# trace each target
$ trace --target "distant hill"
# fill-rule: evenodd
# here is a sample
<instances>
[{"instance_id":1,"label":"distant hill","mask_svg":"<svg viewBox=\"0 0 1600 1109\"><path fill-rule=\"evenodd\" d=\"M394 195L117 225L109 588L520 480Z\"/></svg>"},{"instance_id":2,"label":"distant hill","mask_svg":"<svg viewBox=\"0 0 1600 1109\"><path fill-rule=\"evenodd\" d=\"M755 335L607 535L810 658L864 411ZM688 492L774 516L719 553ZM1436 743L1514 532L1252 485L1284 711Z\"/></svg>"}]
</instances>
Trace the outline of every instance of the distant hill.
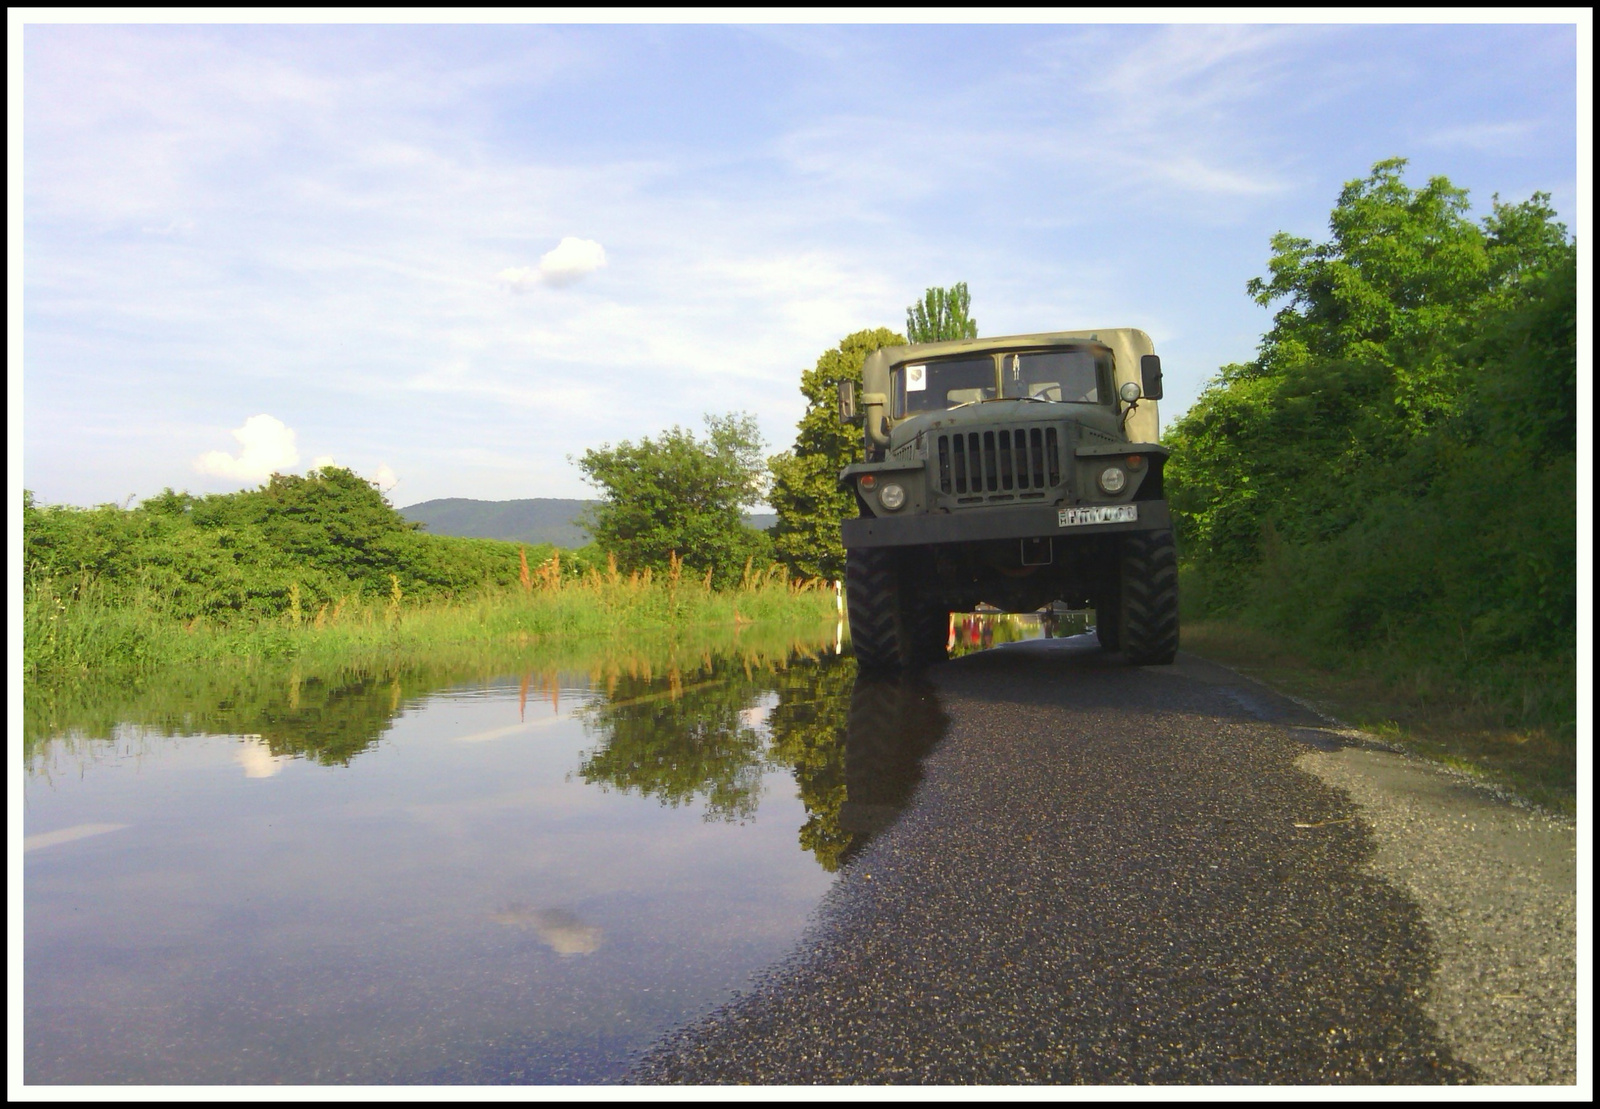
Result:
<instances>
[{"instance_id":1,"label":"distant hill","mask_svg":"<svg viewBox=\"0 0 1600 1109\"><path fill-rule=\"evenodd\" d=\"M588 533L573 521L592 501L576 499L541 498L499 501L488 501L463 498L441 498L398 509L406 519L421 523L428 532L443 535L500 539L534 544L549 543L566 548L583 546L591 540Z\"/></svg>"},{"instance_id":2,"label":"distant hill","mask_svg":"<svg viewBox=\"0 0 1600 1109\"><path fill-rule=\"evenodd\" d=\"M423 524L428 533L444 535L501 539L532 544L549 543L565 548L580 547L591 541L587 531L575 522L578 515L595 501L579 499L542 498L496 501L488 501L463 498L441 498L398 509L406 519ZM768 528L776 522L776 515L762 514L746 517L750 526L760 529Z\"/></svg>"}]
</instances>

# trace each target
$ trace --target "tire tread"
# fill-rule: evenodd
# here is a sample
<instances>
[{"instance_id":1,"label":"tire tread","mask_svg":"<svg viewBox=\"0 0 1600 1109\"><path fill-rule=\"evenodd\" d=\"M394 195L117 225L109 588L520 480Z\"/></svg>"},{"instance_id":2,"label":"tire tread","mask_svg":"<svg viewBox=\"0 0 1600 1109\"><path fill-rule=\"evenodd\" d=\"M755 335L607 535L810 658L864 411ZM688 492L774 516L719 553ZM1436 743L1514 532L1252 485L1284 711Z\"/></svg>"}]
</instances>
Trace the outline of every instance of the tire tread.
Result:
<instances>
[{"instance_id":1,"label":"tire tread","mask_svg":"<svg viewBox=\"0 0 1600 1109\"><path fill-rule=\"evenodd\" d=\"M1124 541L1121 582L1121 646L1129 661L1136 665L1164 665L1173 663L1179 644L1178 580L1176 551L1172 531L1129 534Z\"/></svg>"}]
</instances>

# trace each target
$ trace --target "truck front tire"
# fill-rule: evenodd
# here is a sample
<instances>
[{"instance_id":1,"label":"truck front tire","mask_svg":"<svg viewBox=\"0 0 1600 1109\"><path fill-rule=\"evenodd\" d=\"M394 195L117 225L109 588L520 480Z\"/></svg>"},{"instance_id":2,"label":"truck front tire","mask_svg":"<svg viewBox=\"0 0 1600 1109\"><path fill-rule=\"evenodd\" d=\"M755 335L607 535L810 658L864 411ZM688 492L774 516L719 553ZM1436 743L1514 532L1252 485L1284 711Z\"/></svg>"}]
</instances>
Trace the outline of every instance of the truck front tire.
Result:
<instances>
[{"instance_id":1,"label":"truck front tire","mask_svg":"<svg viewBox=\"0 0 1600 1109\"><path fill-rule=\"evenodd\" d=\"M871 672L911 670L945 659L949 613L939 610L939 606L921 597L893 550L882 548L860 548L846 551L846 595L853 650L860 670Z\"/></svg>"},{"instance_id":2,"label":"truck front tire","mask_svg":"<svg viewBox=\"0 0 1600 1109\"><path fill-rule=\"evenodd\" d=\"M1172 663L1179 645L1178 587L1177 563L1173 533L1169 531L1135 532L1124 536L1122 545L1119 620L1120 647L1133 665L1166 665Z\"/></svg>"}]
</instances>

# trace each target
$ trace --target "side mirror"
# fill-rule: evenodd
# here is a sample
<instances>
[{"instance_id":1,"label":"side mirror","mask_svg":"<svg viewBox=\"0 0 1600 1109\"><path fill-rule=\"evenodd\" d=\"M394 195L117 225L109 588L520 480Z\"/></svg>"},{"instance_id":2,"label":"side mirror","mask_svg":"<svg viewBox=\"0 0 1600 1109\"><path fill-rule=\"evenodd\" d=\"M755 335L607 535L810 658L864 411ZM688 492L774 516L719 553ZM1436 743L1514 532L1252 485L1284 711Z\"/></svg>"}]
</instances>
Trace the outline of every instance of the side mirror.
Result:
<instances>
[{"instance_id":1,"label":"side mirror","mask_svg":"<svg viewBox=\"0 0 1600 1109\"><path fill-rule=\"evenodd\" d=\"M855 398L854 382L846 380L838 383L839 418L842 423L849 423L854 421L857 416Z\"/></svg>"},{"instance_id":2,"label":"side mirror","mask_svg":"<svg viewBox=\"0 0 1600 1109\"><path fill-rule=\"evenodd\" d=\"M1143 384L1143 396L1153 400L1159 400L1163 396L1161 366L1159 355L1148 354L1141 357L1141 376Z\"/></svg>"}]
</instances>

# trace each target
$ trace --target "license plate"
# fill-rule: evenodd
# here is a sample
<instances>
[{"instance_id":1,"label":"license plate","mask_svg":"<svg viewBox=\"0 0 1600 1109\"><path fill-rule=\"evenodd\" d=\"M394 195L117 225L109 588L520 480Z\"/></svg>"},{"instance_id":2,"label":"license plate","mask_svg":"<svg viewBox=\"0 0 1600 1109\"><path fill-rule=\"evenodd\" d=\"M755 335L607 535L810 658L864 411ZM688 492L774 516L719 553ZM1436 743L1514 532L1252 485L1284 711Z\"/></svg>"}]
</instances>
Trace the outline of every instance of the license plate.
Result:
<instances>
[{"instance_id":1,"label":"license plate","mask_svg":"<svg viewBox=\"0 0 1600 1109\"><path fill-rule=\"evenodd\" d=\"M1132 522L1137 521L1137 505L1127 505L1062 508L1058 510L1058 522L1061 527L1101 524Z\"/></svg>"}]
</instances>

